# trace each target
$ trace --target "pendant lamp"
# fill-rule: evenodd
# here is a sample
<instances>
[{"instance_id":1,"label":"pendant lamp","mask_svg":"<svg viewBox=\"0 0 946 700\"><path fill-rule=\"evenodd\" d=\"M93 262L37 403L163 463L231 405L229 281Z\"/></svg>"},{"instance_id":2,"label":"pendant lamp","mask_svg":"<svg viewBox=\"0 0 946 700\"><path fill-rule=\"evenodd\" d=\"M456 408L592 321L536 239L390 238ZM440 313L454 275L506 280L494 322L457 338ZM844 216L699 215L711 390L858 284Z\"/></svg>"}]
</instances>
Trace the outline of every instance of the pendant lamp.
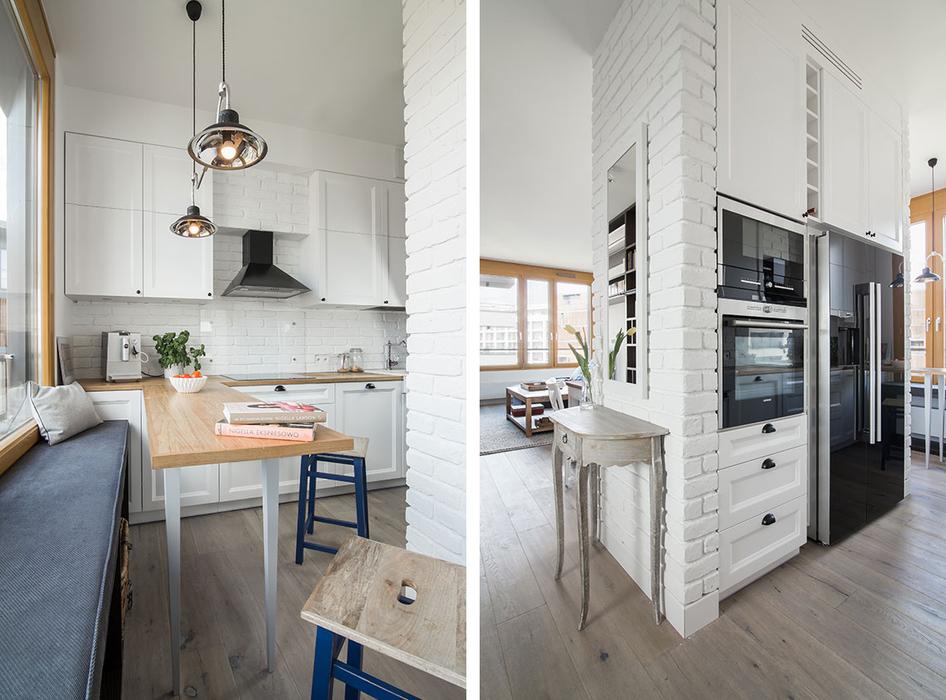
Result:
<instances>
[{"instance_id":1,"label":"pendant lamp","mask_svg":"<svg viewBox=\"0 0 946 700\"><path fill-rule=\"evenodd\" d=\"M253 166L265 158L268 148L264 139L252 130L239 122L239 113L230 108L229 89L226 79L225 44L225 0L221 0L221 25L222 75L218 90L217 121L204 129L193 137L188 147L188 152L195 162L207 168L218 170L239 170Z\"/></svg>"},{"instance_id":2,"label":"pendant lamp","mask_svg":"<svg viewBox=\"0 0 946 700\"><path fill-rule=\"evenodd\" d=\"M196 190L199 184L196 169L196 162L192 162L191 189L191 204L187 207L186 214L175 221L170 227L171 232L179 236L190 238L203 238L211 236L216 232L216 225L208 218L201 215L199 207L195 204ZM196 130L196 22L201 17L202 5L198 0L190 0L186 5L187 13L192 22L192 135Z\"/></svg>"},{"instance_id":3,"label":"pendant lamp","mask_svg":"<svg viewBox=\"0 0 946 700\"><path fill-rule=\"evenodd\" d=\"M940 275L931 271L930 266L925 266L922 271L914 280L915 283L923 283L925 284L937 282L942 279ZM935 221L935 167L937 164L937 158L929 159L928 164L931 169L931 208L933 213L934 223ZM934 256L939 257L942 261L944 256L934 250L926 258L927 263Z\"/></svg>"}]
</instances>

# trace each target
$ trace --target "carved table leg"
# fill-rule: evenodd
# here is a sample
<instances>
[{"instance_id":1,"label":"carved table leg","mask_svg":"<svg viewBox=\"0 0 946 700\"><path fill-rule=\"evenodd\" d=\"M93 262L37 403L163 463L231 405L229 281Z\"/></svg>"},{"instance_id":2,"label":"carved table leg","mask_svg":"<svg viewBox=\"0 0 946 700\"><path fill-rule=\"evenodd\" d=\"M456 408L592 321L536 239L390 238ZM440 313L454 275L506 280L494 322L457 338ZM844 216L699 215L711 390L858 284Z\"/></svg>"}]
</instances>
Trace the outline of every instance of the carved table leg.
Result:
<instances>
[{"instance_id":1,"label":"carved table leg","mask_svg":"<svg viewBox=\"0 0 946 700\"><path fill-rule=\"evenodd\" d=\"M651 473L650 477L651 487L651 577L652 599L656 625L662 621L662 605L663 559L662 554L664 542L663 523L663 514L665 506L665 492L664 483L665 479L664 442L662 437L651 438Z\"/></svg>"},{"instance_id":2,"label":"carved table leg","mask_svg":"<svg viewBox=\"0 0 946 700\"><path fill-rule=\"evenodd\" d=\"M553 473L552 478L554 490L555 511L557 546L557 559L555 577L556 581L561 578L564 554L564 528L563 481L564 477L563 470L563 454L555 441L553 445Z\"/></svg>"},{"instance_id":3,"label":"carved table leg","mask_svg":"<svg viewBox=\"0 0 946 700\"><path fill-rule=\"evenodd\" d=\"M598 463L590 465L591 472L590 476L591 482L591 532L592 542L596 545L600 545L600 505L601 483L601 467Z\"/></svg>"},{"instance_id":4,"label":"carved table leg","mask_svg":"<svg viewBox=\"0 0 946 700\"><path fill-rule=\"evenodd\" d=\"M578 628L579 632L584 628L588 612L589 592L590 585L589 576L589 546L588 527L589 474L592 470L589 466L579 463L578 494L577 510L578 514L578 531L580 570L582 591L580 615Z\"/></svg>"}]
</instances>

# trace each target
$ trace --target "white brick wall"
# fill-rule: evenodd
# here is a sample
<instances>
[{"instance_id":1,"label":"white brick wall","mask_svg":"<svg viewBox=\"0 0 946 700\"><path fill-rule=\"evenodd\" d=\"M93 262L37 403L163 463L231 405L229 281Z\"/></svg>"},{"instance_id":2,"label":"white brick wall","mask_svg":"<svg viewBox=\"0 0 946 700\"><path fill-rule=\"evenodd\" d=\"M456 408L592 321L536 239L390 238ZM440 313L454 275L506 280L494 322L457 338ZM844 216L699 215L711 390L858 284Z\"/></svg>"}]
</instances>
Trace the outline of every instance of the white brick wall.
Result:
<instances>
[{"instance_id":1,"label":"white brick wall","mask_svg":"<svg viewBox=\"0 0 946 700\"><path fill-rule=\"evenodd\" d=\"M665 580L668 620L685 635L718 616L717 445L715 190L715 0L625 0L593 58L593 232L596 321L604 327L606 260L606 172L620 154L636 140L635 124L643 120L649 127L649 199L650 292L649 299L650 395L648 401L622 401L606 394L606 404L667 427L667 543ZM650 592L649 525L647 519L633 513L627 502L646 514L648 470L637 464L630 470L605 470L604 542L645 591Z\"/></svg>"},{"instance_id":2,"label":"white brick wall","mask_svg":"<svg viewBox=\"0 0 946 700\"><path fill-rule=\"evenodd\" d=\"M318 357L345 351L354 346L364 348L367 367L380 368L384 365L384 344L389 340L398 341L406 335L404 313L354 310L295 309L290 301L268 301L220 296L242 264L242 241L240 237L218 234L214 240L214 287L216 298L205 304L177 302L78 301L71 311L71 326L77 375L83 377L101 377L101 332L121 329L142 332L144 349L154 358L145 372L159 373L151 337L156 334L186 329L190 331L194 344L205 343L207 352L204 370L218 374L232 372L321 371L334 368L334 358ZM276 237L274 254L276 264L290 274L294 274L299 264L298 241Z\"/></svg>"},{"instance_id":3,"label":"white brick wall","mask_svg":"<svg viewBox=\"0 0 946 700\"><path fill-rule=\"evenodd\" d=\"M257 229L293 233L309 233L309 179L307 175L277 171L261 166L229 173L217 171L213 173L214 222L219 226L246 229Z\"/></svg>"},{"instance_id":4,"label":"white brick wall","mask_svg":"<svg viewBox=\"0 0 946 700\"><path fill-rule=\"evenodd\" d=\"M403 0L406 192L407 198L407 329L408 333L407 418L408 470L407 547L416 551L459 562L465 560L465 410L464 406L465 338L465 3L461 0Z\"/></svg>"}]
</instances>

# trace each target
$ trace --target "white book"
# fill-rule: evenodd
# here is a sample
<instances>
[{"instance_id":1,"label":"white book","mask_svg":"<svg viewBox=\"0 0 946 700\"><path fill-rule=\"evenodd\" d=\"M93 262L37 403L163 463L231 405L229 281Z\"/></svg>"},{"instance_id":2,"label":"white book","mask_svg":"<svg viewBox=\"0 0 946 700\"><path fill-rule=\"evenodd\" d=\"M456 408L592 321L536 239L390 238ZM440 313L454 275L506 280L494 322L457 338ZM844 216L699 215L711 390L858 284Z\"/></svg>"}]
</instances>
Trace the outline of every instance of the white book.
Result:
<instances>
[{"instance_id":1,"label":"white book","mask_svg":"<svg viewBox=\"0 0 946 700\"><path fill-rule=\"evenodd\" d=\"M312 424L326 421L327 417L325 411L311 404L285 401L271 402L260 401L244 403L224 403L224 417L229 424L262 424L293 423Z\"/></svg>"}]
</instances>

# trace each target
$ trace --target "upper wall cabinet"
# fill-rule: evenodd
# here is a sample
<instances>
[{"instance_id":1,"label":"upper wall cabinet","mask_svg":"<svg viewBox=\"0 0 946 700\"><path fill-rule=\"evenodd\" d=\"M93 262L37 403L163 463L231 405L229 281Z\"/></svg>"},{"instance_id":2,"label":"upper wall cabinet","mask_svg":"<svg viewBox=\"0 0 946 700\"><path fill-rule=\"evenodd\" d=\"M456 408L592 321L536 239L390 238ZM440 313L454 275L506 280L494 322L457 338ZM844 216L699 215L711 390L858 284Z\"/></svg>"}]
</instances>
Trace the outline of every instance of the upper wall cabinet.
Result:
<instances>
[{"instance_id":1,"label":"upper wall cabinet","mask_svg":"<svg viewBox=\"0 0 946 700\"><path fill-rule=\"evenodd\" d=\"M876 235L877 239L898 250L902 249L902 228L904 219L903 202L902 149L900 134L872 111L868 116L868 178L869 230Z\"/></svg>"},{"instance_id":2,"label":"upper wall cabinet","mask_svg":"<svg viewBox=\"0 0 946 700\"><path fill-rule=\"evenodd\" d=\"M190 202L191 161L184 150L107 138L68 133L65 137L66 147L64 262L65 294L77 298L113 297L206 300L213 297L213 239L183 239L169 232L169 225L183 213ZM208 174L198 192L197 203L205 215L212 216L212 179Z\"/></svg>"},{"instance_id":3,"label":"upper wall cabinet","mask_svg":"<svg viewBox=\"0 0 946 700\"><path fill-rule=\"evenodd\" d=\"M718 7L718 46L717 89L718 105L718 192L792 218L800 218L806 209L805 194L805 93L804 56L800 46L800 20L784 16L792 4L758 0L751 4L745 0L720 0Z\"/></svg>"},{"instance_id":4,"label":"upper wall cabinet","mask_svg":"<svg viewBox=\"0 0 946 700\"><path fill-rule=\"evenodd\" d=\"M391 308L404 307L406 296L405 204L403 184L334 173L315 172L311 178L310 185L313 210L309 219L317 223L318 230L304 240L302 250L302 270L298 276L314 291L300 299L301 305L317 305Z\"/></svg>"},{"instance_id":5,"label":"upper wall cabinet","mask_svg":"<svg viewBox=\"0 0 946 700\"><path fill-rule=\"evenodd\" d=\"M823 181L822 221L855 234L866 234L868 226L867 159L867 109L855 94L843 84L840 79L825 71L823 75L823 136L822 141Z\"/></svg>"}]
</instances>

